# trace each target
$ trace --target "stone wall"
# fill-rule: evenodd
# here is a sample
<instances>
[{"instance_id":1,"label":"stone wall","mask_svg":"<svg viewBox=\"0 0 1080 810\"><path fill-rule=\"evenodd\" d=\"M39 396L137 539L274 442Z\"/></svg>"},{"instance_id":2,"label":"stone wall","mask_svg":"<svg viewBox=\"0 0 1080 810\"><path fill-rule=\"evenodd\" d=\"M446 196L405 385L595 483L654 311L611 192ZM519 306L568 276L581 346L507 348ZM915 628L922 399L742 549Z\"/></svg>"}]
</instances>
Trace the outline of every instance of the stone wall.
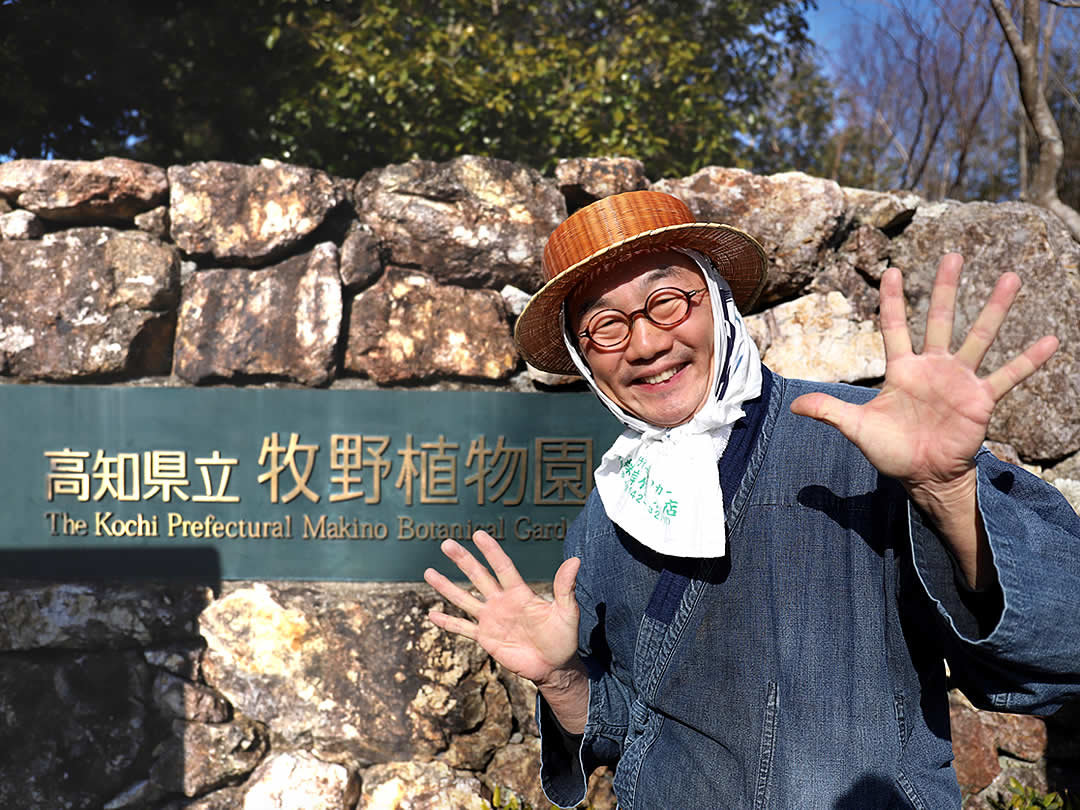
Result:
<instances>
[{"instance_id":1,"label":"stone wall","mask_svg":"<svg viewBox=\"0 0 1080 810\"><path fill-rule=\"evenodd\" d=\"M1080 319L1080 247L1052 215L1024 203L928 203L910 194L856 190L794 172L766 177L713 166L687 178L650 183L637 161L578 158L561 163L553 178L508 162L464 156L444 164L415 161L351 180L292 165L203 163L163 168L112 158L92 162L16 161L0 165L0 382L184 386L199 385L456 388L550 392L577 385L524 367L510 340L513 318L540 280L539 258L546 235L572 210L609 193L651 186L683 197L699 217L729 222L758 236L769 255L772 272L761 305L747 320L767 364L783 374L873 385L884 375L884 354L874 324L879 276L889 263L904 268L912 326L918 343L936 261L948 249L968 257L958 308L958 332L971 324L998 273L1017 270L1027 285L986 364L996 365L1042 334L1058 334L1063 346L1047 368L1002 402L990 428L994 451L1043 475L1080 506ZM472 644L440 633L424 617L439 599L426 586L310 583L144 584L7 582L0 590L0 804L12 808L481 808L518 798L540 807L532 688L499 668ZM979 712L953 693L959 776L971 807L985 807L1012 775L1032 785L1076 788L1080 752L1075 711L1047 721ZM597 808L614 806L604 774L595 779L590 801Z\"/></svg>"}]
</instances>

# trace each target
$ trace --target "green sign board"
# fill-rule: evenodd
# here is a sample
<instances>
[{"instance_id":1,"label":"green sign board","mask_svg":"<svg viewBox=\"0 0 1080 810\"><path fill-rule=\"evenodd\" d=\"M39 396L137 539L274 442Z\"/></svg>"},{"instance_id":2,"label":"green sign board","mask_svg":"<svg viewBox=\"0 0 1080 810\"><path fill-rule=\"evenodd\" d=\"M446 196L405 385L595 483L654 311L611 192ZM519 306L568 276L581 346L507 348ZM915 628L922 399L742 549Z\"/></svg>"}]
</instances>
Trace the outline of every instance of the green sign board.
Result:
<instances>
[{"instance_id":1,"label":"green sign board","mask_svg":"<svg viewBox=\"0 0 1080 810\"><path fill-rule=\"evenodd\" d=\"M149 574L169 576L192 567L223 579L416 581L428 565L450 572L438 545L443 538L467 539L480 528L500 539L527 579L549 579L561 560L563 535L592 488L592 471L620 428L592 395L469 392L341 391L2 385L0 409L4 419L3 523L0 527L0 576L124 576L151 563Z\"/></svg>"}]
</instances>

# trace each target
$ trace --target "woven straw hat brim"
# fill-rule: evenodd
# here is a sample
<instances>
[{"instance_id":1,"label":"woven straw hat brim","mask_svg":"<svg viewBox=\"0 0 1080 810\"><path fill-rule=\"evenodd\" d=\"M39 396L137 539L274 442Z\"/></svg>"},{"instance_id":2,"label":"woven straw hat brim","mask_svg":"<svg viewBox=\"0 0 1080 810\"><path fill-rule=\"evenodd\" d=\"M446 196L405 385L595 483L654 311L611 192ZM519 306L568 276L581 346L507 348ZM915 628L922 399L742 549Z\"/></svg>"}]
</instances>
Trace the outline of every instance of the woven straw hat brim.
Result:
<instances>
[{"instance_id":1,"label":"woven straw hat brim","mask_svg":"<svg viewBox=\"0 0 1080 810\"><path fill-rule=\"evenodd\" d=\"M571 266L552 279L532 297L515 324L515 340L527 363L545 372L574 375L578 373L563 342L560 311L567 296L580 284L634 255L674 248L694 249L709 257L730 286L738 309L744 313L755 303L766 282L766 257L763 249L755 239L741 230L720 223L682 223L642 232L622 241L609 245Z\"/></svg>"}]
</instances>

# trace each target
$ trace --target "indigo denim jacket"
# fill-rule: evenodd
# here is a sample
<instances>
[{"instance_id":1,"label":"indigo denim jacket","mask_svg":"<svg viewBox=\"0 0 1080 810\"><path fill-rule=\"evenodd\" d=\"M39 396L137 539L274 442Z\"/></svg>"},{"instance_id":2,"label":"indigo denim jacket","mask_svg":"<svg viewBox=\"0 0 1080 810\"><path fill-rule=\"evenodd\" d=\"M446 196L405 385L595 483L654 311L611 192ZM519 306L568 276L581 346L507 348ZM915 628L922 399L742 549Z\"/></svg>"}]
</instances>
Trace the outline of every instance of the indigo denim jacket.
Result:
<instances>
[{"instance_id":1,"label":"indigo denim jacket","mask_svg":"<svg viewBox=\"0 0 1080 810\"><path fill-rule=\"evenodd\" d=\"M1048 713L1080 689L1080 519L1054 487L982 450L977 457L979 503L990 538L1001 587L976 595L961 587L951 557L896 481L880 475L837 430L788 411L793 398L819 389L851 401L866 401L874 391L784 379L765 370L763 392L736 427L719 466L727 516L728 554L718 560L682 560L653 553L613 525L595 492L567 535L565 555L582 557L576 595L581 609L579 647L590 676L588 719L583 737L564 733L542 698L537 706L542 739L542 784L549 798L563 808L583 800L587 775L598 765L613 765L615 794L625 810L683 810L825 808L959 808L961 796L953 772L944 659L948 660L953 683L978 705L1003 711Z\"/></svg>"}]
</instances>

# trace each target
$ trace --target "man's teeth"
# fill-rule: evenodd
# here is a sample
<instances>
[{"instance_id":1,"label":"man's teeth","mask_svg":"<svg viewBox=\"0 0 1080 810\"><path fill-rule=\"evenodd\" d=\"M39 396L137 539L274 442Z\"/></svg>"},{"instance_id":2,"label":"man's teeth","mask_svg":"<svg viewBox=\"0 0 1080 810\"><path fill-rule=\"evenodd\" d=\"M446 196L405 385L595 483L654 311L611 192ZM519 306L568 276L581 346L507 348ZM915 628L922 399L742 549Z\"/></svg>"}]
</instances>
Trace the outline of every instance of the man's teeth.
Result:
<instances>
[{"instance_id":1,"label":"man's teeth","mask_svg":"<svg viewBox=\"0 0 1080 810\"><path fill-rule=\"evenodd\" d=\"M661 383L673 377L679 371L680 367L676 367L652 376L642 378L643 382L650 384L656 384Z\"/></svg>"}]
</instances>

